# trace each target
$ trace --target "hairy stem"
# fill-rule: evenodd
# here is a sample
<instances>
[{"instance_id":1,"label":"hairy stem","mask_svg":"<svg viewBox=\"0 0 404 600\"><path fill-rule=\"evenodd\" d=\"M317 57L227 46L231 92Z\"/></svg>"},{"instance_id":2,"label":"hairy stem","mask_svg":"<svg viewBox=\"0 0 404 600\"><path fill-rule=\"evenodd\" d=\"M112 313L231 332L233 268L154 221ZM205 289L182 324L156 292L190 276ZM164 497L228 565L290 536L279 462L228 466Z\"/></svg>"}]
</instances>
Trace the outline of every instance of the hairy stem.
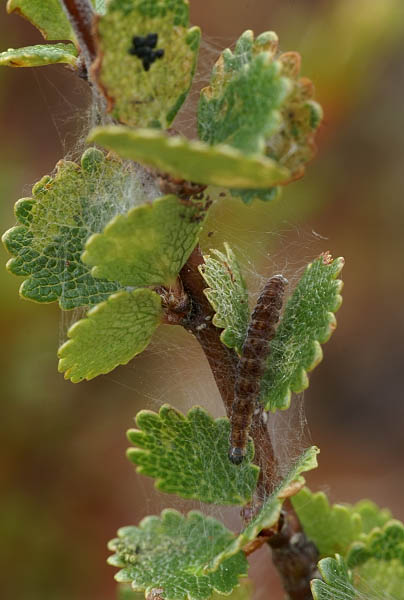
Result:
<instances>
[{"instance_id":1,"label":"hairy stem","mask_svg":"<svg viewBox=\"0 0 404 600\"><path fill-rule=\"evenodd\" d=\"M94 60L97 54L95 40L93 33L94 13L90 0L60 0L63 7L67 15L78 40L80 48L85 60L87 69L88 70L90 65Z\"/></svg>"}]
</instances>

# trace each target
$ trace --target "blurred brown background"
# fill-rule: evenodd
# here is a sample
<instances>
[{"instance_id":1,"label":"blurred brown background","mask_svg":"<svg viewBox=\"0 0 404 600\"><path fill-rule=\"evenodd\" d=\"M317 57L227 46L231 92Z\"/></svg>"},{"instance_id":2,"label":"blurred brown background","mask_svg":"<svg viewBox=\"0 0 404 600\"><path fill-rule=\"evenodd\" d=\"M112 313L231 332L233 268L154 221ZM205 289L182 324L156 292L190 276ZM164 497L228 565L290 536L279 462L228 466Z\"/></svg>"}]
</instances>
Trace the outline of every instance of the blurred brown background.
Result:
<instances>
[{"instance_id":1,"label":"blurred brown background","mask_svg":"<svg viewBox=\"0 0 404 600\"><path fill-rule=\"evenodd\" d=\"M404 518L402 352L404 328L403 304L404 146L404 4L398 0L192 0L192 22L201 26L206 37L196 89L200 88L220 49L233 43L244 29L277 31L282 50L299 50L303 57L303 74L313 78L326 116L318 139L319 153L304 179L291 185L277 204L244 206L237 200L225 199L215 206L206 231L214 231L204 248L229 241L238 252L254 294L264 277L282 270L294 283L305 264L325 249L346 257L344 303L338 315L339 327L325 349L324 363L313 373L304 403L308 427L296 400L293 419L285 413L275 422L281 439L288 433L293 451L301 444L312 442L321 446L320 468L307 479L313 488L327 490L333 500L353 502L365 496L390 507L398 518ZM0 597L9 600L113 600L115 593L112 568L106 565L106 544L118 527L170 506L186 511L198 505L155 492L150 479L137 476L125 456L125 432L140 408L157 410L164 401L183 409L202 403L218 416L222 411L219 398L199 347L185 332L162 328L147 351L128 365L90 382L73 385L57 373L56 349L74 315L60 313L56 305L39 306L18 298L19 279L0 269L1 392L0 543L1 564ZM3 231L14 224L12 206L19 197L29 195L31 184L52 170L57 160L72 150L85 125L84 112L90 98L85 84L61 66L0 71L1 135L0 162L0 214ZM282 594L265 548L252 558L251 574L256 580L255 600L280 600ZM0 23L1 49L41 42L40 34L18 16L7 16L2 1ZM201 509L221 517L238 529L238 509L223 511L201 505ZM188 127L194 93L179 120Z\"/></svg>"}]
</instances>

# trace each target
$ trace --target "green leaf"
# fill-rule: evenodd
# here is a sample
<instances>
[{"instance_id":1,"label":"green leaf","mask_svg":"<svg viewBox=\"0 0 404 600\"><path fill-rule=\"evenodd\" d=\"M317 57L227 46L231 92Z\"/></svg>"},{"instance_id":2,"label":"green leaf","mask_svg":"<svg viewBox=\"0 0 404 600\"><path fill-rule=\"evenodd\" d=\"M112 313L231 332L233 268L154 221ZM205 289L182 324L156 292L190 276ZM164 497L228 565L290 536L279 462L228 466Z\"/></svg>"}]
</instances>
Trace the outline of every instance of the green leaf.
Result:
<instances>
[{"instance_id":1,"label":"green leaf","mask_svg":"<svg viewBox=\"0 0 404 600\"><path fill-rule=\"evenodd\" d=\"M15 49L10 48L6 51L0 53L0 66L21 67L32 67L45 66L51 64L62 63L66 63L75 67L77 62L77 52L75 46L71 44L60 43L56 44L37 45Z\"/></svg>"},{"instance_id":2,"label":"green leaf","mask_svg":"<svg viewBox=\"0 0 404 600\"><path fill-rule=\"evenodd\" d=\"M92 233L101 231L106 223L119 212L126 212L135 202L144 201L144 192L137 174L131 167L111 158L105 158L101 151L91 148L83 154L80 166L75 163L63 160L58 162L56 173L53 177L46 176L32 188L33 198L23 198L16 203L15 212L20 224L6 232L3 237L6 248L14 256L6 266L15 275L28 276L21 286L20 293L25 298L39 302L51 302L59 300L60 307L67 310L80 306L97 304L122 287L116 282L94 279L89 268L80 259L86 241Z\"/></svg>"},{"instance_id":3,"label":"green leaf","mask_svg":"<svg viewBox=\"0 0 404 600\"><path fill-rule=\"evenodd\" d=\"M280 197L281 193L281 187L272 187L270 188L261 190L255 189L230 189L231 196L240 197L243 202L248 205L252 203L255 200L259 200L264 202L268 202L276 200Z\"/></svg>"},{"instance_id":4,"label":"green leaf","mask_svg":"<svg viewBox=\"0 0 404 600\"><path fill-rule=\"evenodd\" d=\"M247 156L238 150L226 145L210 146L202 142L188 140L180 136L168 137L161 132L150 129L139 129L135 131L123 126L106 126L93 129L88 139L100 145L115 151L121 156L158 169L177 177L207 185L214 185L235 188L267 188L287 180L290 175L288 170L278 166L273 160L260 155L253 155Z\"/></svg>"},{"instance_id":5,"label":"green leaf","mask_svg":"<svg viewBox=\"0 0 404 600\"><path fill-rule=\"evenodd\" d=\"M130 292L122 291L112 295L107 300L94 307L87 313L87 317L76 322L68 331L69 340L60 347L58 354L60 359L58 368L60 372L65 372L65 379L69 378L74 384L85 379L90 380L98 375L108 373L119 365L126 364L136 355L143 351L149 343L154 331L162 320L161 297L150 289L140 289Z\"/></svg>"},{"instance_id":6,"label":"green leaf","mask_svg":"<svg viewBox=\"0 0 404 600\"><path fill-rule=\"evenodd\" d=\"M137 472L156 478L156 488L167 493L173 493L185 498L194 498L206 503L237 505L245 504L250 500L258 479L259 468L251 463L253 456L253 446L251 441L249 448L249 460L241 468L229 462L228 453L230 430L229 420L225 418L214 419L201 407L193 407L186 417L166 403L160 409L159 414L146 410L139 412L136 418L136 423L139 429L128 430L128 440L138 448L130 448L127 452L128 458L138 466Z\"/></svg>"},{"instance_id":7,"label":"green leaf","mask_svg":"<svg viewBox=\"0 0 404 600\"><path fill-rule=\"evenodd\" d=\"M387 521L391 520L391 512L387 509L380 509L376 504L369 500L364 499L360 501L351 508L353 513L358 513L362 520L362 526L363 532L367 534L376 527L383 527Z\"/></svg>"},{"instance_id":8,"label":"green leaf","mask_svg":"<svg viewBox=\"0 0 404 600\"><path fill-rule=\"evenodd\" d=\"M292 498L292 503L306 534L315 544L319 551L321 557L332 556L337 553L344 556L352 542L358 539L363 531L363 527L361 515L348 505L335 504L330 506L327 496L322 492L313 493L307 488L305 488Z\"/></svg>"},{"instance_id":9,"label":"green leaf","mask_svg":"<svg viewBox=\"0 0 404 600\"><path fill-rule=\"evenodd\" d=\"M387 562L376 559L370 559L363 565L353 570L353 581L360 594L358 598L385 598L389 600L404 600L404 566L399 560L395 559Z\"/></svg>"},{"instance_id":10,"label":"green leaf","mask_svg":"<svg viewBox=\"0 0 404 600\"><path fill-rule=\"evenodd\" d=\"M101 89L107 97L110 109L114 118L133 127L146 126L165 128L169 126L188 94L195 70L200 40L200 31L198 27L187 29L189 22L189 8L187 0L112 0L108 5L107 12L98 22L98 37L99 55L94 67L94 73ZM145 70L141 59L130 52L133 36L146 36L152 33L158 33L157 49L165 50L163 57L154 61L150 66L149 70Z\"/></svg>"},{"instance_id":11,"label":"green leaf","mask_svg":"<svg viewBox=\"0 0 404 600\"><path fill-rule=\"evenodd\" d=\"M352 577L342 557L337 554L336 558L326 558L320 561L318 566L324 581L317 579L312 580L311 585L311 589L314 600L357 600L357 592L352 583Z\"/></svg>"},{"instance_id":12,"label":"green leaf","mask_svg":"<svg viewBox=\"0 0 404 600\"><path fill-rule=\"evenodd\" d=\"M384 598L393 600L404 600L404 567L402 563L395 559L387 562L374 559L369 560L359 568L349 571L343 558L337 554L336 558L325 558L319 562L319 568L324 581L314 579L311 583L311 588L314 600L355 600L367 598Z\"/></svg>"},{"instance_id":13,"label":"green leaf","mask_svg":"<svg viewBox=\"0 0 404 600\"><path fill-rule=\"evenodd\" d=\"M103 232L92 236L88 241L82 259L85 264L94 265L92 276L119 281L122 285L137 286L173 285L179 272L197 243L206 213L204 202L183 202L175 196L169 195L157 199L151 204L145 204L131 209L127 214L115 217L105 228Z\"/></svg>"},{"instance_id":14,"label":"green leaf","mask_svg":"<svg viewBox=\"0 0 404 600\"><path fill-rule=\"evenodd\" d=\"M265 502L262 507L260 512L252 519L245 529L218 554L212 559L206 570L207 572L214 571L226 560L238 552L248 543L254 540L263 529L270 528L278 522L280 515L283 502L285 498L289 495L288 488L291 489L292 484L296 483L300 485L304 483L304 478L300 475L304 472L317 468L317 460L316 456L320 450L314 446L305 450L290 469L287 475Z\"/></svg>"},{"instance_id":15,"label":"green leaf","mask_svg":"<svg viewBox=\"0 0 404 600\"><path fill-rule=\"evenodd\" d=\"M265 151L266 139L278 130L280 123L280 115L278 110L291 90L290 80L281 76L282 65L273 59L277 44L277 36L272 32L264 32L255 41L253 32L249 30L242 34L236 45L234 53L229 49L224 50L214 67L209 87L202 89L198 111L198 132L201 140L210 144L226 143L246 153Z\"/></svg>"},{"instance_id":16,"label":"green leaf","mask_svg":"<svg viewBox=\"0 0 404 600\"><path fill-rule=\"evenodd\" d=\"M7 5L7 13L16 12L32 23L42 34L45 39L50 40L72 40L77 46L77 40L72 28L59 0L29 0L8 0Z\"/></svg>"},{"instance_id":17,"label":"green leaf","mask_svg":"<svg viewBox=\"0 0 404 600\"><path fill-rule=\"evenodd\" d=\"M240 354L247 331L249 320L248 294L245 282L236 258L229 245L225 243L226 255L216 250L211 250L211 256L204 256L204 264L200 266L200 271L205 281L209 287L204 292L216 314L213 319L213 324L217 327L223 329L220 338L225 345L236 350Z\"/></svg>"},{"instance_id":18,"label":"green leaf","mask_svg":"<svg viewBox=\"0 0 404 600\"><path fill-rule=\"evenodd\" d=\"M250 579L241 579L238 587L236 587L230 595L226 595L226 600L250 600L253 593L253 588ZM118 587L118 595L117 600L144 600L145 596L144 592L137 592L133 590L130 584L120 584ZM209 600L223 600L223 595L215 591Z\"/></svg>"},{"instance_id":19,"label":"green leaf","mask_svg":"<svg viewBox=\"0 0 404 600\"><path fill-rule=\"evenodd\" d=\"M261 400L267 410L274 411L289 408L292 392L299 393L308 387L307 372L313 370L322 359L322 351L320 343L325 343L330 337L336 326L335 313L341 305L342 299L340 295L342 281L337 279L345 262L341 257L334 260L326 252L307 267L292 296L288 302L282 320L270 345L271 349L261 387Z\"/></svg>"},{"instance_id":20,"label":"green leaf","mask_svg":"<svg viewBox=\"0 0 404 600\"><path fill-rule=\"evenodd\" d=\"M354 543L351 547L347 556L347 563L350 568L354 568L363 564L368 560L372 558L385 561L396 559L404 566L404 525L399 521L392 519L387 522L382 528L376 528L366 535L362 535L362 540Z\"/></svg>"},{"instance_id":21,"label":"green leaf","mask_svg":"<svg viewBox=\"0 0 404 600\"><path fill-rule=\"evenodd\" d=\"M163 510L161 517L149 516L142 520L138 527L124 527L118 531L118 537L110 542L109 549L115 553L107 562L122 569L116 575L116 581L131 583L133 588L138 591L145 590L146 594L154 588L163 589L162 596L165 600L202 600L210 598L214 591L227 595L238 585L238 578L246 575L247 563L244 552L239 552L224 562L215 573L203 574L203 567L217 553L229 543L234 535L221 524L211 517L206 517L196 511L190 511L186 517L173 510Z\"/></svg>"}]
</instances>

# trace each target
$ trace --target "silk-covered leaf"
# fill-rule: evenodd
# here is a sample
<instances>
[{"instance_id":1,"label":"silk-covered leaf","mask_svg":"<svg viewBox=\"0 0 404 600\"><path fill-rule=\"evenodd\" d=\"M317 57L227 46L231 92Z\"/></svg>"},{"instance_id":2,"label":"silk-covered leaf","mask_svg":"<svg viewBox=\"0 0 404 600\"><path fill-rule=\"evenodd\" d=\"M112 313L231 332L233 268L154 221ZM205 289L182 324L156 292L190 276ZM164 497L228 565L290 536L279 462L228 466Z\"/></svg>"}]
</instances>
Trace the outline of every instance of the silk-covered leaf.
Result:
<instances>
[{"instance_id":1,"label":"silk-covered leaf","mask_svg":"<svg viewBox=\"0 0 404 600\"><path fill-rule=\"evenodd\" d=\"M383 561L376 559L369 559L366 563L358 567L353 570L353 578L354 584L359 593L358 598L385 598L389 600L404 600L404 566L401 561L395 559L388 561Z\"/></svg>"},{"instance_id":2,"label":"silk-covered leaf","mask_svg":"<svg viewBox=\"0 0 404 600\"><path fill-rule=\"evenodd\" d=\"M90 272L90 268L82 262L81 255L86 241L92 233L101 231L107 222L118 213L127 211L134 203L144 201L144 192L136 172L128 165L124 165L119 161L104 157L101 151L91 148L82 155L81 165L67 161L59 161L55 175L45 177L32 188L33 198L23 198L16 203L15 212L19 225L6 232L3 237L6 248L14 256L6 266L13 274L28 277L21 286L20 293L25 298L39 302L52 302L58 300L61 308L66 310L81 306L97 304L122 287L116 282L94 279Z\"/></svg>"},{"instance_id":3,"label":"silk-covered leaf","mask_svg":"<svg viewBox=\"0 0 404 600\"><path fill-rule=\"evenodd\" d=\"M68 331L69 340L62 345L59 350L59 371L65 373L65 378L77 383L84 379L88 380L111 371L119 365L126 364L136 355L143 351L148 345L155 330L162 320L161 297L150 289L139 289L131 292L121 291L110 296L107 301L102 302L88 311L87 317L76 322Z\"/></svg>"},{"instance_id":4,"label":"silk-covered leaf","mask_svg":"<svg viewBox=\"0 0 404 600\"><path fill-rule=\"evenodd\" d=\"M319 551L321 557L333 556L337 553L345 556L349 547L354 541L359 539L363 531L362 517L349 506L337 504L330 505L326 495L322 492L312 493L309 489L305 488L292 498L292 503L306 534L310 540L314 542Z\"/></svg>"},{"instance_id":5,"label":"silk-covered leaf","mask_svg":"<svg viewBox=\"0 0 404 600\"><path fill-rule=\"evenodd\" d=\"M223 344L236 350L240 355L244 341L249 321L248 292L237 260L229 245L225 243L226 255L216 250L211 250L211 256L204 256L204 263L200 267L200 271L205 281L209 287L204 291L215 313L213 324L217 327L223 329L220 338Z\"/></svg>"},{"instance_id":6,"label":"silk-covered leaf","mask_svg":"<svg viewBox=\"0 0 404 600\"><path fill-rule=\"evenodd\" d=\"M247 30L239 39L233 52L229 49L224 50L213 69L210 85L202 90L198 110L198 132L201 140L210 144L224 143L233 146L246 153L265 151L266 139L276 132L280 125L280 116L279 109L292 89L288 78L282 76L282 65L273 59L277 46L277 36L272 32L266 32L254 39L253 31Z\"/></svg>"},{"instance_id":7,"label":"silk-covered leaf","mask_svg":"<svg viewBox=\"0 0 404 600\"><path fill-rule=\"evenodd\" d=\"M92 276L119 282L123 285L134 286L170 285L174 283L180 270L196 245L206 212L205 201L182 201L175 196L169 195L157 199L151 204L146 204L132 208L126 215L119 215L109 222L102 233L94 234L87 242L85 251L82 257L83 262L88 265L93 265Z\"/></svg>"},{"instance_id":8,"label":"silk-covered leaf","mask_svg":"<svg viewBox=\"0 0 404 600\"><path fill-rule=\"evenodd\" d=\"M374 558L378 560L389 561L395 559L399 561L404 565L404 525L399 521L392 519L387 522L382 528L376 528L366 535L363 535L361 541L355 542L351 547L347 556L347 563L350 568L354 568L363 564L369 559Z\"/></svg>"},{"instance_id":9,"label":"silk-covered leaf","mask_svg":"<svg viewBox=\"0 0 404 600\"><path fill-rule=\"evenodd\" d=\"M314 600L355 600L358 598L357 589L353 586L351 573L350 573L344 560L341 556L337 555L336 558L324 558L319 562L318 567L322 576L323 580L315 579L311 581L311 589Z\"/></svg>"},{"instance_id":10,"label":"silk-covered leaf","mask_svg":"<svg viewBox=\"0 0 404 600\"><path fill-rule=\"evenodd\" d=\"M169 137L158 131L151 129L141 129L135 130L122 126L107 126L94 128L87 139L116 152L120 155L145 165L150 166L177 177L207 185L214 185L235 188L267 188L287 180L290 174L288 170L279 166L272 159L256 154L247 156L238 150L227 145L210 146L200 141L191 141L179 136Z\"/></svg>"},{"instance_id":11,"label":"silk-covered leaf","mask_svg":"<svg viewBox=\"0 0 404 600\"><path fill-rule=\"evenodd\" d=\"M247 463L241 467L232 464L228 457L228 450L230 431L229 420L225 418L213 419L202 407L193 407L186 416L165 403L158 413L146 410L139 412L136 418L137 429L128 430L128 440L137 447L128 449L127 456L137 467L138 473L156 478L156 488L167 493L173 493L185 498L192 498L207 503L238 505L246 504L251 498L257 482L259 468L251 463L254 451L250 441Z\"/></svg>"},{"instance_id":12,"label":"silk-covered leaf","mask_svg":"<svg viewBox=\"0 0 404 600\"><path fill-rule=\"evenodd\" d=\"M223 524L211 517L207 517L196 511L190 511L186 517L174 510L163 510L161 517L149 516L142 520L138 527L132 526L121 528L118 532L118 537L110 542L109 549L115 553L107 562L121 569L115 577L118 582L131 583L133 589L139 591L144 590L146 595L156 588L161 590L161 597L165 600L208 600L214 591L227 595L238 585L239 578L245 576L247 571L247 561L243 552L239 552L227 560L213 573L203 574L203 567L230 542L234 535Z\"/></svg>"},{"instance_id":13,"label":"silk-covered leaf","mask_svg":"<svg viewBox=\"0 0 404 600\"><path fill-rule=\"evenodd\" d=\"M249 579L242 579L237 587L228 595L226 595L226 600L251 600L253 592L253 587ZM130 584L118 584L118 591L117 600L145 600L145 593L134 591ZM210 598L210 600L223 600L223 595L215 591ZM153 599L153 594L150 595Z\"/></svg>"},{"instance_id":14,"label":"silk-covered leaf","mask_svg":"<svg viewBox=\"0 0 404 600\"><path fill-rule=\"evenodd\" d=\"M307 372L315 368L323 356L320 344L327 342L336 326L335 313L341 305L342 299L340 293L343 283L338 278L344 264L343 258L334 259L327 252L308 265L287 305L282 320L270 345L271 349L261 387L261 400L267 410L274 411L290 407L291 392L300 393L309 386Z\"/></svg>"},{"instance_id":15,"label":"silk-covered leaf","mask_svg":"<svg viewBox=\"0 0 404 600\"><path fill-rule=\"evenodd\" d=\"M58 43L60 44L55 44L37 45L15 49L11 48L6 51L0 53L0 66L21 67L32 67L45 66L50 64L65 63L75 67L77 62L77 52L75 46L71 44Z\"/></svg>"},{"instance_id":16,"label":"silk-covered leaf","mask_svg":"<svg viewBox=\"0 0 404 600\"><path fill-rule=\"evenodd\" d=\"M99 54L92 70L100 87L108 99L108 107L114 118L133 127L146 126L165 128L169 126L188 94L195 70L200 40L200 31L198 27L187 29L189 25L189 11L188 0L111 0L108 5L106 14L98 20L97 31ZM151 34L158 37L142 46L141 41ZM133 39L135 35L138 41L136 47Z\"/></svg>"},{"instance_id":17,"label":"silk-covered leaf","mask_svg":"<svg viewBox=\"0 0 404 600\"><path fill-rule=\"evenodd\" d=\"M32 23L42 34L45 39L52 40L72 40L77 46L77 40L69 21L62 7L60 0L30 0L8 0L7 5L7 13L16 12Z\"/></svg>"},{"instance_id":18,"label":"silk-covered leaf","mask_svg":"<svg viewBox=\"0 0 404 600\"><path fill-rule=\"evenodd\" d=\"M250 522L242 532L223 549L220 553L215 556L206 568L207 572L215 571L226 560L238 552L247 544L255 539L263 529L271 528L278 522L284 500L294 494L297 489L305 483L301 473L317 468L317 455L319 450L314 446L305 450L292 466L286 476L264 503L260 511Z\"/></svg>"}]
</instances>

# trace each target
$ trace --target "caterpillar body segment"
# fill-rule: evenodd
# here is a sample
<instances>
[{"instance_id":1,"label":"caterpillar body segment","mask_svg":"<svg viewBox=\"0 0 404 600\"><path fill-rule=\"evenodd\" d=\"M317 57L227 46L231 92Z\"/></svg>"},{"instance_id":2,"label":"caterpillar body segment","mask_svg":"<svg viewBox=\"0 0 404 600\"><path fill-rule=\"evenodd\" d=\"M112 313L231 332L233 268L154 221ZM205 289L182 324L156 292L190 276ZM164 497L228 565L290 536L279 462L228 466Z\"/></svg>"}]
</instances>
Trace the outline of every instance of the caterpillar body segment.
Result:
<instances>
[{"instance_id":1,"label":"caterpillar body segment","mask_svg":"<svg viewBox=\"0 0 404 600\"><path fill-rule=\"evenodd\" d=\"M287 280L281 275L275 275L268 280L258 299L257 303L252 314L238 366L236 379L234 400L232 408L230 446L229 457L232 464L241 464L246 453L249 432L257 400L259 396L261 379L266 367L266 362L270 349L270 342L275 334L275 327L279 320Z\"/></svg>"}]
</instances>

